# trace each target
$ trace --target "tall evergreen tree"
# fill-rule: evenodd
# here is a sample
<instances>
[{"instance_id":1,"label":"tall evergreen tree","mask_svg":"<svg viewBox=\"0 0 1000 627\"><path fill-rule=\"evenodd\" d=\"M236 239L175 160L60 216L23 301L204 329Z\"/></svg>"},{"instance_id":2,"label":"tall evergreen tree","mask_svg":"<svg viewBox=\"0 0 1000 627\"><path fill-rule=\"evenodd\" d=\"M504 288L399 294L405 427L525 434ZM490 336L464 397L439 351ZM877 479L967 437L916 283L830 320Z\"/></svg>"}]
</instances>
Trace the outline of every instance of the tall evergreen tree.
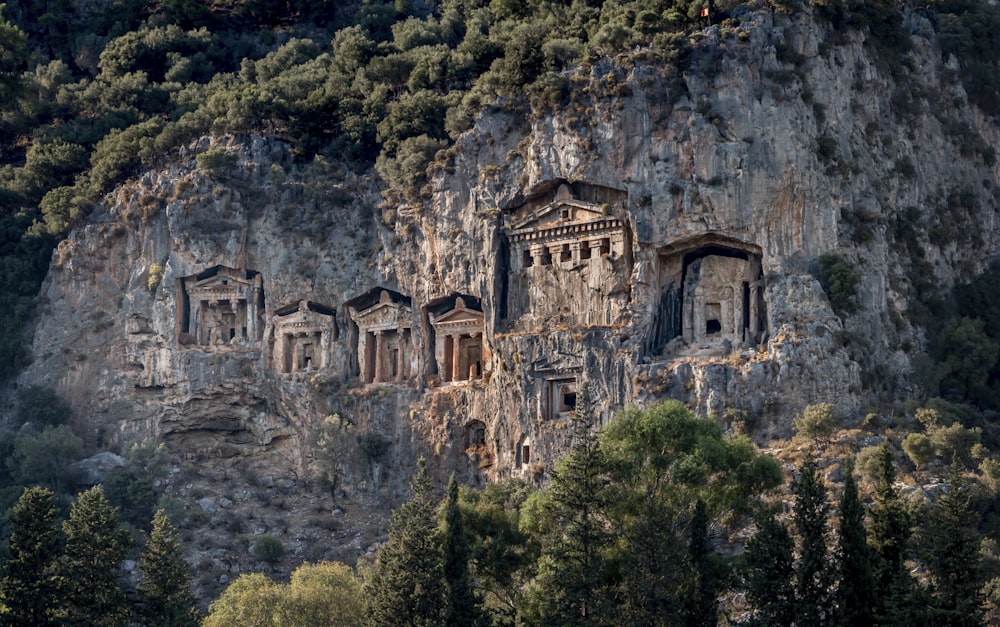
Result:
<instances>
[{"instance_id":1,"label":"tall evergreen tree","mask_svg":"<svg viewBox=\"0 0 1000 627\"><path fill-rule=\"evenodd\" d=\"M197 627L198 615L195 609L196 604L190 589L190 569L183 557L177 531L171 524L164 511L160 509L154 514L151 532L141 556L139 565L142 578L137 590L139 603L138 614L141 621L148 626L179 627Z\"/></svg>"},{"instance_id":2,"label":"tall evergreen tree","mask_svg":"<svg viewBox=\"0 0 1000 627\"><path fill-rule=\"evenodd\" d=\"M830 593L831 576L827 544L827 517L829 509L825 487L819 477L815 461L810 454L800 468L800 475L796 485L796 497L794 507L794 518L800 541L796 575L796 623L802 625L819 625L829 622L832 608Z\"/></svg>"},{"instance_id":3,"label":"tall evergreen tree","mask_svg":"<svg viewBox=\"0 0 1000 627\"><path fill-rule=\"evenodd\" d=\"M111 507L99 485L78 495L72 506L68 520L63 522L63 531L66 536L65 553L59 566L59 583L61 592L60 625L101 626L117 626L124 623L129 613L126 595L121 585L120 568L129 546L127 534L120 528L117 508Z\"/></svg>"},{"instance_id":4,"label":"tall evergreen tree","mask_svg":"<svg viewBox=\"0 0 1000 627\"><path fill-rule=\"evenodd\" d=\"M542 567L536 580L541 620L549 624L569 624L581 626L597 624L602 612L601 588L604 575L604 550L608 535L603 510L607 499L606 490L608 482L596 434L592 430L592 413L588 385L583 385L580 390L576 411L573 420L573 444L570 451L553 469L547 506L554 533L543 543Z\"/></svg>"},{"instance_id":5,"label":"tall evergreen tree","mask_svg":"<svg viewBox=\"0 0 1000 627\"><path fill-rule=\"evenodd\" d=\"M425 459L419 458L417 471L410 484L414 496L393 514L389 541L379 549L371 578L366 586L369 623L374 626L401 626L422 627L442 624L445 608L441 547L436 532L435 505Z\"/></svg>"},{"instance_id":6,"label":"tall evergreen tree","mask_svg":"<svg viewBox=\"0 0 1000 627\"><path fill-rule=\"evenodd\" d=\"M745 555L744 583L750 603L754 606L755 624L761 627L782 627L792 624L795 614L795 589L793 581L793 543L785 525L775 519L774 514L768 514L757 522L757 531L748 543Z\"/></svg>"},{"instance_id":7,"label":"tall evergreen tree","mask_svg":"<svg viewBox=\"0 0 1000 627\"><path fill-rule=\"evenodd\" d=\"M919 603L915 603L918 590L905 564L909 551L912 526L909 514L895 487L895 471L893 457L887 445L883 445L878 454L878 483L876 487L874 503L871 512L870 545L874 553L875 607L875 621L877 625L906 625L923 624L923 614Z\"/></svg>"},{"instance_id":8,"label":"tall evergreen tree","mask_svg":"<svg viewBox=\"0 0 1000 627\"><path fill-rule=\"evenodd\" d=\"M864 506L860 500L853 472L853 462L849 459L845 464L845 475L844 488L840 504L840 521L839 540L836 554L838 575L838 586L837 593L839 622L846 627L869 627L874 624L873 610L874 602L874 579L872 567L872 552L867 540Z\"/></svg>"},{"instance_id":9,"label":"tall evergreen tree","mask_svg":"<svg viewBox=\"0 0 1000 627\"><path fill-rule=\"evenodd\" d=\"M0 598L7 609L7 613L0 615L0 622L13 627L42 627L55 624L52 613L57 597L56 563L62 552L62 536L60 532L56 498L51 490L39 487L26 488L12 510L10 521L9 558L4 565L0 582Z\"/></svg>"},{"instance_id":10,"label":"tall evergreen tree","mask_svg":"<svg viewBox=\"0 0 1000 627\"><path fill-rule=\"evenodd\" d=\"M453 473L449 482L444 514L443 571L446 597L445 614L445 624L463 627L484 624L481 602L475 593L470 579L469 568L470 549L464 526L462 513L457 500L459 496L458 483Z\"/></svg>"},{"instance_id":11,"label":"tall evergreen tree","mask_svg":"<svg viewBox=\"0 0 1000 627\"><path fill-rule=\"evenodd\" d=\"M702 499L697 499L695 509L690 525L688 557L689 561L688 594L684 595L684 624L690 627L713 627L717 624L718 602L718 594L722 586L725 569L711 549L708 534L708 515L705 503Z\"/></svg>"},{"instance_id":12,"label":"tall evergreen tree","mask_svg":"<svg viewBox=\"0 0 1000 627\"><path fill-rule=\"evenodd\" d=\"M928 571L932 585L932 598L930 610L930 622L935 625L961 627L971 627L984 624L982 589L985 581L980 550L981 539L975 528L979 518L971 507L971 488L956 471L950 474L950 488L931 506L917 537L922 560Z\"/></svg>"}]
</instances>

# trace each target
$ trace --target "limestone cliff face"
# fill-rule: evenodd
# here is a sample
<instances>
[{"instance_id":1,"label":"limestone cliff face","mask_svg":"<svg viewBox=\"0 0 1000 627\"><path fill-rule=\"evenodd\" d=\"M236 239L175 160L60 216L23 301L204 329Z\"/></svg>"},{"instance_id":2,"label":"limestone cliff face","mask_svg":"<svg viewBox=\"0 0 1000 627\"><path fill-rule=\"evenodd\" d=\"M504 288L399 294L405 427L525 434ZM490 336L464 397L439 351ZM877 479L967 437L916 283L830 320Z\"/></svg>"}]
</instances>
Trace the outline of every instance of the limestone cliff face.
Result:
<instances>
[{"instance_id":1,"label":"limestone cliff face","mask_svg":"<svg viewBox=\"0 0 1000 627\"><path fill-rule=\"evenodd\" d=\"M986 148L1000 144L1000 129L969 105L954 68L943 62L928 25L915 15L908 20L916 46L899 78L863 33L837 33L812 17L757 14L736 32L710 28L695 42L691 70L680 77L640 62L595 64L571 76L572 104L530 116L496 107L456 142L449 165L434 176L426 203L392 206L382 199L378 182L319 165L296 167L280 141L256 137L205 139L109 195L98 212L60 246L53 259L33 344L34 362L20 382L52 384L73 401L94 442L106 446L156 437L189 466L250 468L255 474L305 480L318 464L312 434L334 412L353 423L351 434L384 441L333 461L343 493L356 502L384 504L400 497L417 455L427 455L440 479L453 469L470 484L512 475L542 479L567 446L568 422L586 381L596 414L605 422L619 409L673 396L729 420L742 410L761 438L789 433L791 420L807 403L834 402L843 413L908 395L912 353L922 345L921 331L909 321L915 275L947 285L982 268L997 253L996 205L997 167ZM830 251L844 256L860 275L856 311L843 318L834 312L816 277L816 258ZM239 153L239 166L230 172L205 172L193 157L211 145Z\"/></svg>"}]
</instances>

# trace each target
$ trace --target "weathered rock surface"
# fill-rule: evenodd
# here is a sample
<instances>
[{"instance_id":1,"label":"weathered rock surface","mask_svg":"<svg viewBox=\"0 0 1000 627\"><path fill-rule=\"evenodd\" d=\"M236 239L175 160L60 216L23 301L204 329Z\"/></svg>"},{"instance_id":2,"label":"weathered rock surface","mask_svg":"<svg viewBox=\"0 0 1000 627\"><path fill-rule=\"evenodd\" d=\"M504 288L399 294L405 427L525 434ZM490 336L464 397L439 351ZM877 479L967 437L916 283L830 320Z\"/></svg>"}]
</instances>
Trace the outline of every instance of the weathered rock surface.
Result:
<instances>
[{"instance_id":1,"label":"weathered rock surface","mask_svg":"<svg viewBox=\"0 0 1000 627\"><path fill-rule=\"evenodd\" d=\"M512 475L541 479L568 444L567 418L585 381L602 422L624 407L674 396L727 420L742 411L761 439L790 432L791 418L808 403L831 402L850 417L867 405L904 398L910 391L910 359L923 340L909 318L915 273L946 286L982 268L996 253L996 165L971 146L1000 145L1000 128L970 106L953 67L944 62L921 17L909 18L916 45L909 61L918 69L895 79L875 45L859 33L844 35L807 16L756 14L740 36L710 27L695 45L692 70L679 78L649 65L597 63L573 75L574 101L556 112L489 111L455 145L450 166L433 177L426 203L392 206L382 199L376 180L318 166L298 167L280 141L258 137L204 139L109 195L88 223L59 246L45 285L33 346L34 362L19 381L53 385L72 402L91 440L119 446L149 438L164 442L181 466L227 486L189 500L233 513L254 507L253 490L288 491L323 466L337 478L337 501L379 508L401 499L417 455L427 455L440 481L453 471L471 485ZM830 251L844 256L860 276L857 310L844 318L834 312L816 277L816 258ZM212 144L238 152L239 167L224 174L198 170L193 156ZM324 448L315 437L326 416L335 413L350 422L349 435ZM297 556L311 557L308 519L287 514ZM238 573L246 548L209 557L218 572ZM286 504L291 511L330 510L327 494ZM339 545L360 554L372 541L343 529ZM275 531L275 518L244 532ZM188 489L177 479L167 489L184 498ZM947 201L956 193L970 200L956 208Z\"/></svg>"}]
</instances>

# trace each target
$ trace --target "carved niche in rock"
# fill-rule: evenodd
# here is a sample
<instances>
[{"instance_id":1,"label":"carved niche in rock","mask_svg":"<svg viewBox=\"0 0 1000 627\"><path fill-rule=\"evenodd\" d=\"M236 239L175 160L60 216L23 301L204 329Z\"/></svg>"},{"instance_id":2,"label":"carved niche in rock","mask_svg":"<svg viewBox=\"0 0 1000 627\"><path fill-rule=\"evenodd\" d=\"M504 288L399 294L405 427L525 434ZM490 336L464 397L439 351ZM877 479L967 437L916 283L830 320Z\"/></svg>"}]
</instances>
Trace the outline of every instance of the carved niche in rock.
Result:
<instances>
[{"instance_id":1,"label":"carved niche in rock","mask_svg":"<svg viewBox=\"0 0 1000 627\"><path fill-rule=\"evenodd\" d=\"M658 278L660 297L647 343L647 354L659 355L677 337L693 348L720 348L726 346L755 345L763 340L767 327L760 247L717 234L707 234L660 249L658 257Z\"/></svg>"},{"instance_id":2,"label":"carved niche in rock","mask_svg":"<svg viewBox=\"0 0 1000 627\"><path fill-rule=\"evenodd\" d=\"M351 301L347 305L352 319L357 326L358 339L357 350L358 370L362 383L404 382L417 370L412 363L412 314L409 298L391 290L377 289L378 301L368 306L375 289Z\"/></svg>"},{"instance_id":3,"label":"carved niche in rock","mask_svg":"<svg viewBox=\"0 0 1000 627\"><path fill-rule=\"evenodd\" d=\"M629 232L624 221L627 193L621 190L580 183L555 182L539 187L525 203L513 209L507 224L508 249L505 319L529 327L555 320L565 324L606 326L618 322L628 299L627 281L631 271L631 249Z\"/></svg>"},{"instance_id":4,"label":"carved niche in rock","mask_svg":"<svg viewBox=\"0 0 1000 627\"><path fill-rule=\"evenodd\" d=\"M331 345L337 336L337 330L334 309L302 299L298 304L277 310L272 322L274 338L272 365L275 370L281 373L292 373L312 371L329 368Z\"/></svg>"},{"instance_id":5,"label":"carved niche in rock","mask_svg":"<svg viewBox=\"0 0 1000 627\"><path fill-rule=\"evenodd\" d=\"M263 333L264 295L261 275L255 271L216 266L199 274L177 279L177 336L179 344L187 346L206 347L227 347L258 348Z\"/></svg>"},{"instance_id":6,"label":"carved niche in rock","mask_svg":"<svg viewBox=\"0 0 1000 627\"><path fill-rule=\"evenodd\" d=\"M445 299L441 304L445 306L453 299L453 306L442 313L434 314L434 304L428 306L428 315L434 335L434 359L441 382L464 382L482 378L485 367L490 359L490 353L483 340L484 316L475 298L458 296L451 299Z\"/></svg>"},{"instance_id":7,"label":"carved niche in rock","mask_svg":"<svg viewBox=\"0 0 1000 627\"><path fill-rule=\"evenodd\" d=\"M543 408L543 417L550 420L574 416L576 410L577 394L577 377L561 376L560 377L547 379L544 389Z\"/></svg>"}]
</instances>

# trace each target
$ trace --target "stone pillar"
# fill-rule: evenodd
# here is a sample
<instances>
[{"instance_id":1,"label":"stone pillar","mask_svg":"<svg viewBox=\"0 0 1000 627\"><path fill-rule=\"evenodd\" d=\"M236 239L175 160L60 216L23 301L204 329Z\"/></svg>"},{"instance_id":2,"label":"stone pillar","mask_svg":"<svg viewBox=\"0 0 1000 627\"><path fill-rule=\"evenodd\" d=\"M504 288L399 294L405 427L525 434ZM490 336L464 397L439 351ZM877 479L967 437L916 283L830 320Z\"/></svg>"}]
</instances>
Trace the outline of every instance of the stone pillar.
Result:
<instances>
[{"instance_id":1,"label":"stone pillar","mask_svg":"<svg viewBox=\"0 0 1000 627\"><path fill-rule=\"evenodd\" d=\"M758 295L759 283L755 281L750 286L749 299L750 297L749 309L751 342L756 342L757 336L759 329Z\"/></svg>"},{"instance_id":2,"label":"stone pillar","mask_svg":"<svg viewBox=\"0 0 1000 627\"><path fill-rule=\"evenodd\" d=\"M452 334L452 345L453 353L452 362L453 372L452 381L462 381L466 379L468 373L466 369L463 369L463 363L461 345L461 333Z\"/></svg>"},{"instance_id":3,"label":"stone pillar","mask_svg":"<svg viewBox=\"0 0 1000 627\"><path fill-rule=\"evenodd\" d=\"M201 322L201 301L189 299L190 312L189 317L189 332L194 339L194 344L201 344L200 332Z\"/></svg>"},{"instance_id":4,"label":"stone pillar","mask_svg":"<svg viewBox=\"0 0 1000 627\"><path fill-rule=\"evenodd\" d=\"M448 382L453 380L454 376L454 357L453 336L449 335L444 335L437 339L438 346L436 352L440 356L441 362L441 378L442 382Z\"/></svg>"},{"instance_id":5,"label":"stone pillar","mask_svg":"<svg viewBox=\"0 0 1000 627\"><path fill-rule=\"evenodd\" d=\"M385 346L383 329L375 332L376 336L376 342L374 360L374 373L373 382L379 383L384 381L385 356L384 355Z\"/></svg>"},{"instance_id":6,"label":"stone pillar","mask_svg":"<svg viewBox=\"0 0 1000 627\"><path fill-rule=\"evenodd\" d=\"M396 371L397 372L396 381L401 381L406 379L406 357L405 353L406 335L404 330L401 330L397 333L398 337L397 366Z\"/></svg>"},{"instance_id":7,"label":"stone pillar","mask_svg":"<svg viewBox=\"0 0 1000 627\"><path fill-rule=\"evenodd\" d=\"M253 298L253 289L246 300L246 312L245 316L246 320L246 327L247 331L245 340L251 343L255 342L257 338L256 325L256 299Z\"/></svg>"},{"instance_id":8,"label":"stone pillar","mask_svg":"<svg viewBox=\"0 0 1000 627\"><path fill-rule=\"evenodd\" d=\"M299 370L301 343L296 340L295 336L291 336L290 340L293 345L293 348L291 362L291 367L290 372L298 372Z\"/></svg>"}]
</instances>

